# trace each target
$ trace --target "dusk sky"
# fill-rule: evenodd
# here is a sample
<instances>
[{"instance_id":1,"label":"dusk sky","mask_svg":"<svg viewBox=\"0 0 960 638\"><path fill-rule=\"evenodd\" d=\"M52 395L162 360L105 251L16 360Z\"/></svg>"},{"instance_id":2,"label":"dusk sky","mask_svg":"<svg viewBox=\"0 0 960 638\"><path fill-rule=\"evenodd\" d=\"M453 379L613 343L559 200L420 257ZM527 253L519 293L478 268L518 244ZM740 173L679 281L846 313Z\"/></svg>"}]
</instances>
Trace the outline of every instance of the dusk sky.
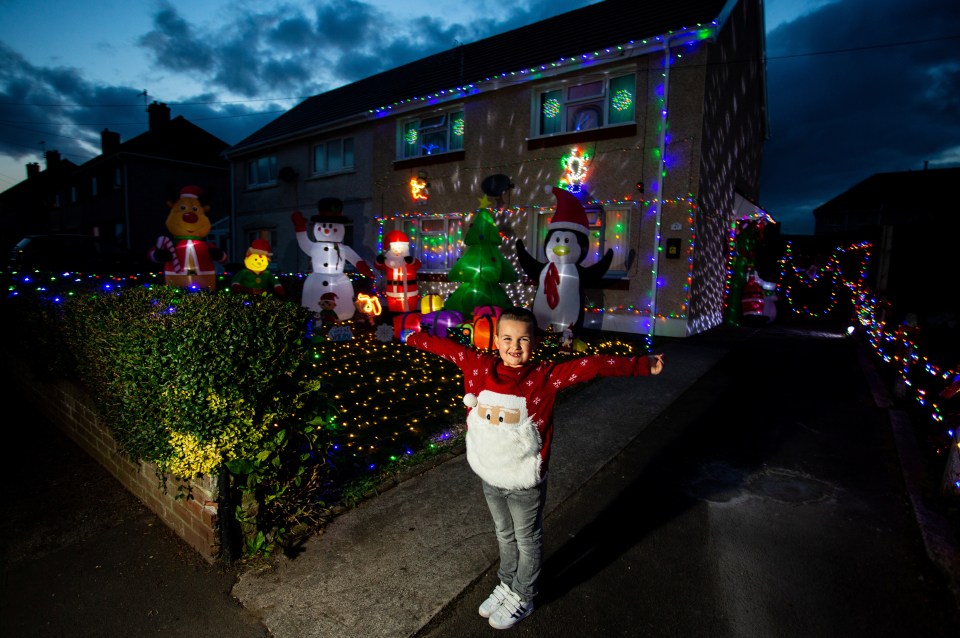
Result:
<instances>
[{"instance_id":1,"label":"dusk sky","mask_svg":"<svg viewBox=\"0 0 960 638\"><path fill-rule=\"evenodd\" d=\"M42 161L43 150L56 150L78 165L99 154L100 130L108 128L127 140L146 130L145 104L156 100L232 145L307 97L424 56L591 4L589 0L520 0L514 3L450 0L416 3L406 0L222 1L77 0L0 0L0 191L25 179L27 162ZM960 166L960 2L952 0L766 0L770 135L764 149L760 204L781 222L784 234L813 233L812 209L875 173Z\"/></svg>"}]
</instances>

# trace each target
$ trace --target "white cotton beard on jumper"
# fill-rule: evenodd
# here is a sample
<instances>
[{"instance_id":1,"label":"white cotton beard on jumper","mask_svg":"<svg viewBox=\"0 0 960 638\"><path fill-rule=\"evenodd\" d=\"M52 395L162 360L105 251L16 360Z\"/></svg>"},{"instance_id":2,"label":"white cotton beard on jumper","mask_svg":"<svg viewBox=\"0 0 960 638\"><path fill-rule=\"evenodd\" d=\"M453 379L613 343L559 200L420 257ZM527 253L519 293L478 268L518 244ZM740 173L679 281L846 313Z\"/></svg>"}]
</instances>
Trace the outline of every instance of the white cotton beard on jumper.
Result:
<instances>
[{"instance_id":1,"label":"white cotton beard on jumper","mask_svg":"<svg viewBox=\"0 0 960 638\"><path fill-rule=\"evenodd\" d=\"M492 486L508 489L527 489L539 483L541 462L540 451L542 445L538 430L528 415L524 398L485 390L477 396L478 405L470 411L467 420L466 446L468 462L475 473Z\"/></svg>"}]
</instances>

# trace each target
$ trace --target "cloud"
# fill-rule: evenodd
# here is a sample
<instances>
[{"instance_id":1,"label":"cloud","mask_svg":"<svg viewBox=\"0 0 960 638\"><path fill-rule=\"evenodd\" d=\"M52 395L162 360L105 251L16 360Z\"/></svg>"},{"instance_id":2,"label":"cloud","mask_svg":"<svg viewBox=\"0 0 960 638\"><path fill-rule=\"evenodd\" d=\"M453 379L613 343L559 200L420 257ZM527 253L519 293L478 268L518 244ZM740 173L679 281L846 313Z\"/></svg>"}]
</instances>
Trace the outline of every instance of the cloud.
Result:
<instances>
[{"instance_id":1,"label":"cloud","mask_svg":"<svg viewBox=\"0 0 960 638\"><path fill-rule=\"evenodd\" d=\"M824 6L772 30L767 37L768 58L767 71L771 132L765 147L761 202L784 226L784 232L812 233L813 209L875 173L923 168L923 161L947 155L960 139L960 119L956 118L960 61L956 25L960 23L960 5L942 0L916 0L908 4L895 0L849 0Z\"/></svg>"},{"instance_id":2,"label":"cloud","mask_svg":"<svg viewBox=\"0 0 960 638\"><path fill-rule=\"evenodd\" d=\"M212 49L203 35L195 33L195 29L179 15L175 8L164 2L153 17L154 29L139 38L139 44L153 53L160 66L173 71L206 71L212 68L216 52Z\"/></svg>"}]
</instances>

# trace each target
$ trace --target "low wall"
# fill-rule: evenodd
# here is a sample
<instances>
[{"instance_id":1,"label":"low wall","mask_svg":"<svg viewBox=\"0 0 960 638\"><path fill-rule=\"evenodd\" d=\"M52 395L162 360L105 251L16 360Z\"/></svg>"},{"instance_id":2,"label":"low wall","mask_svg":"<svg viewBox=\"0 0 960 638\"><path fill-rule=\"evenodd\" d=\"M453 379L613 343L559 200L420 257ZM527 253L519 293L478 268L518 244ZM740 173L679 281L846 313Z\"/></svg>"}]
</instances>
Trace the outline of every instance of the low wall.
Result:
<instances>
[{"instance_id":1,"label":"low wall","mask_svg":"<svg viewBox=\"0 0 960 638\"><path fill-rule=\"evenodd\" d=\"M139 499L182 539L211 563L216 562L221 555L218 531L218 491L215 477L205 476L197 477L188 483L178 482L170 476L165 477L165 489L152 463L135 463L120 451L107 426L98 418L89 395L78 386L68 381L41 382L33 378L28 371L21 370L17 377L25 396L39 411L105 468L131 493Z\"/></svg>"}]
</instances>

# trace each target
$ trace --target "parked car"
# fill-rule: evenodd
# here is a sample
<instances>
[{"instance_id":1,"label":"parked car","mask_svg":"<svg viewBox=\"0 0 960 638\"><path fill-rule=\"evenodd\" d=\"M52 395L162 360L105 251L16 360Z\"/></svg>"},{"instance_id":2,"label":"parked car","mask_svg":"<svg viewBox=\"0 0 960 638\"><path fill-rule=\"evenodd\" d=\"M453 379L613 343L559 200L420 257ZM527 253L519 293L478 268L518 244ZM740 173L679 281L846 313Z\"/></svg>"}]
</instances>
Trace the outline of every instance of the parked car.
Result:
<instances>
[{"instance_id":1,"label":"parked car","mask_svg":"<svg viewBox=\"0 0 960 638\"><path fill-rule=\"evenodd\" d=\"M30 235L23 238L12 248L7 267L7 272L38 270L57 272L85 272L101 274L127 275L155 271L158 266L148 260L145 251L139 254L114 245L100 237L76 234L48 234L46 235Z\"/></svg>"}]
</instances>

